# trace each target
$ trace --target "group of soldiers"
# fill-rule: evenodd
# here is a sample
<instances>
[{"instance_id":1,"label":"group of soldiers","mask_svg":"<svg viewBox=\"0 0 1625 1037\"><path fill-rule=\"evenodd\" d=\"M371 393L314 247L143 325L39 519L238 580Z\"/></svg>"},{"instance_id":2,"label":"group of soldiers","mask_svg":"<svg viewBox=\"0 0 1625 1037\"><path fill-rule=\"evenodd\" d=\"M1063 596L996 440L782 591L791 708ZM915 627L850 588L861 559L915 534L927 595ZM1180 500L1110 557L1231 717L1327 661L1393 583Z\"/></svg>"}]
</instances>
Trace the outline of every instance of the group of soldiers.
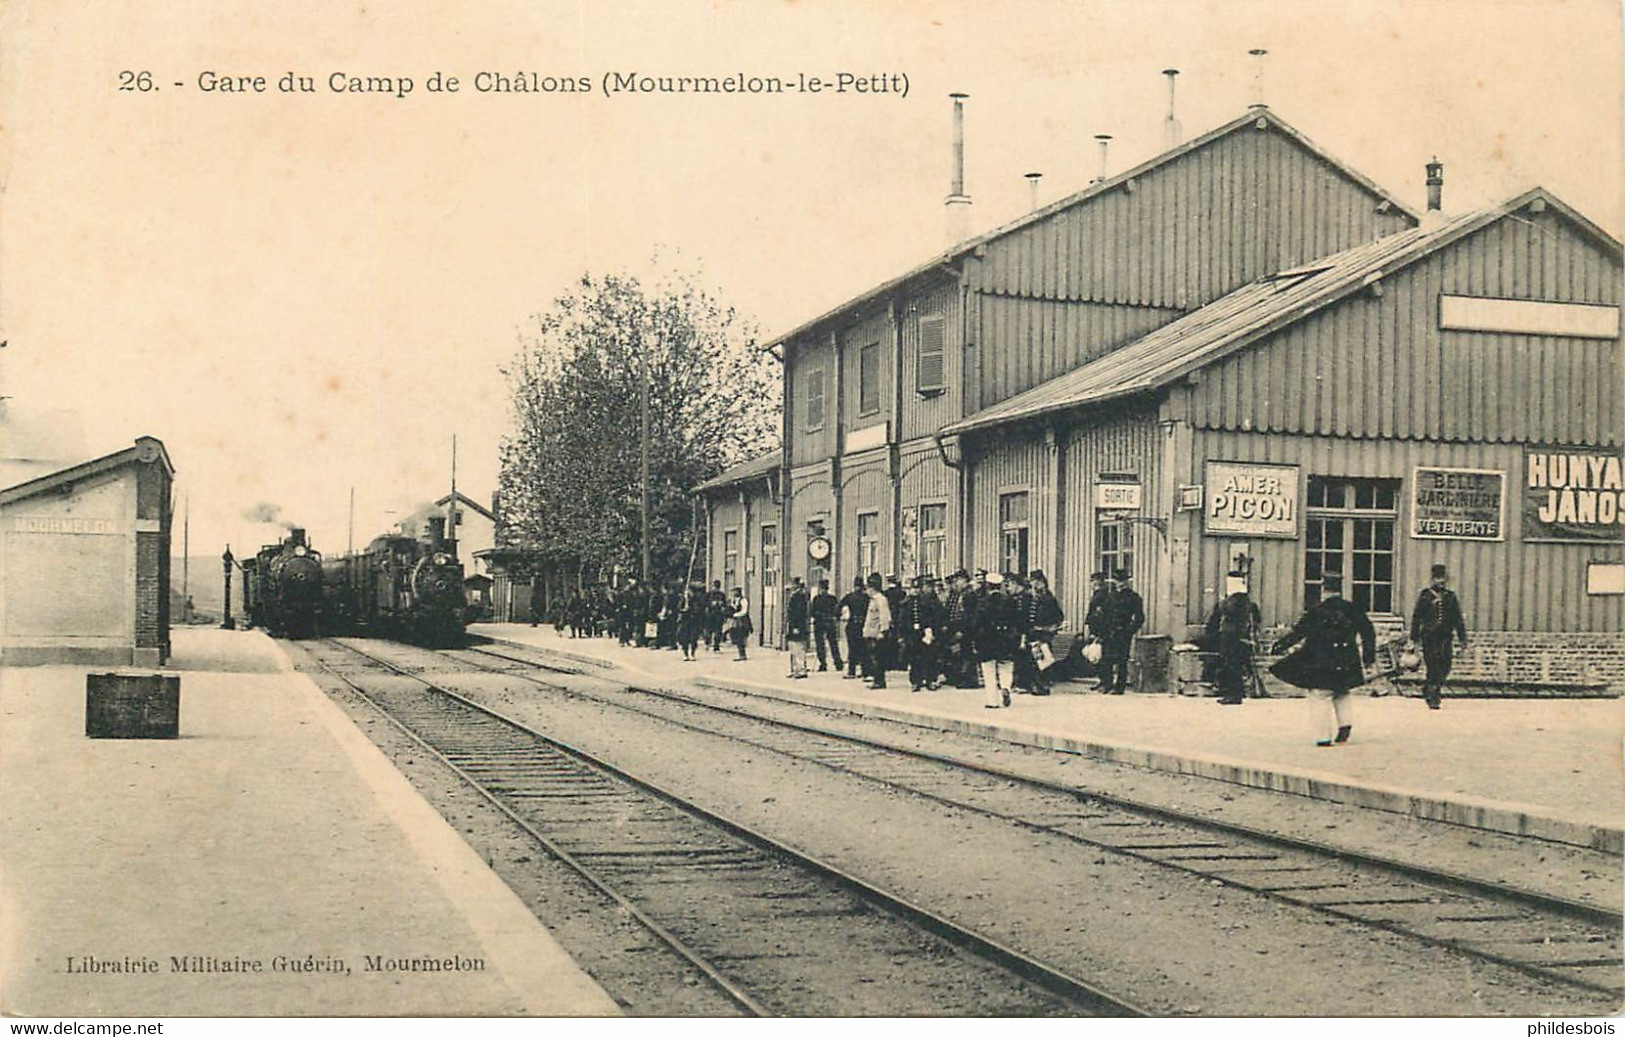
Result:
<instances>
[{"instance_id":1,"label":"group of soldiers","mask_svg":"<svg viewBox=\"0 0 1625 1037\"><path fill-rule=\"evenodd\" d=\"M944 686L984 690L986 708L1009 707L1012 694L1049 695L1055 661L1053 643L1066 617L1042 570L1026 574L978 571L973 575L962 569L944 578L923 575L904 582L895 575L857 577L847 595L837 599L823 579L811 593L799 576L792 580L785 611L785 634L792 678L806 678L814 654L820 671L843 671L845 679L864 679L872 689L886 689L888 671L906 671L912 692L932 691ZM1104 596L1090 606L1103 625L1115 609ZM1135 628L1143 621L1143 610L1136 608Z\"/></svg>"},{"instance_id":2,"label":"group of soldiers","mask_svg":"<svg viewBox=\"0 0 1625 1037\"><path fill-rule=\"evenodd\" d=\"M906 671L913 692L952 687L984 690L986 708L1009 707L1012 694L1048 695L1057 670L1053 644L1066 617L1042 570L1023 574L958 570L945 578L922 576L907 581L877 573L855 579L851 591L837 599L824 579L811 593L800 576L792 578L783 619L792 679L807 678L814 654L820 671L833 671L884 690L888 671ZM725 595L720 581L642 587L634 580L625 588L597 586L558 601L551 618L561 635L567 628L571 637L615 636L623 646L682 649L685 660L695 660L701 645L719 653L726 636L742 661L753 626L741 588ZM1271 651L1279 656L1301 641L1305 648L1276 662L1271 671L1290 684L1330 693L1335 712L1322 746L1345 744L1353 727L1350 689L1365 681L1376 650L1373 628L1363 611L1341 596L1341 577L1327 572L1321 579L1321 602L1306 612ZM1101 692L1123 695L1129 682L1128 662L1134 637L1146 621L1143 603L1126 569L1094 573L1085 619L1084 659L1097 668ZM1221 704L1241 704L1246 693L1263 694L1254 659L1261 648L1261 612L1248 593L1245 569L1227 574L1226 594L1208 618L1205 639ZM1453 641L1466 647L1466 625L1444 565L1435 565L1412 613L1410 635L1427 670L1422 693L1431 709L1440 709L1441 688L1451 671Z\"/></svg>"},{"instance_id":3,"label":"group of soldiers","mask_svg":"<svg viewBox=\"0 0 1625 1037\"><path fill-rule=\"evenodd\" d=\"M621 589L600 584L556 601L551 619L555 629L574 638L614 636L620 644L639 647L682 649L685 659L694 659L702 646L719 653L726 635L743 628L735 615L741 611L742 595L737 589L733 599L723 592L720 581L714 581L709 591L699 582L672 581L664 587L642 585L634 579ZM743 658L741 638L734 638Z\"/></svg>"}]
</instances>

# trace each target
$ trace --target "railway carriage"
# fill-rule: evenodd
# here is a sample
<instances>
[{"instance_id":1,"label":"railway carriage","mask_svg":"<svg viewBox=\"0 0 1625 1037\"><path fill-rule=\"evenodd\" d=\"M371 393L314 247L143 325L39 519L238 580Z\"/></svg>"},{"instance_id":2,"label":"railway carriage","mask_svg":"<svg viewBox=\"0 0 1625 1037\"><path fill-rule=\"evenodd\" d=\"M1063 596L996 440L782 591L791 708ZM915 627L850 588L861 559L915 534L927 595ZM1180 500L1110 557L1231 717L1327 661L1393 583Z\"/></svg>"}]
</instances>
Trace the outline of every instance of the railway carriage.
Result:
<instances>
[{"instance_id":1,"label":"railway carriage","mask_svg":"<svg viewBox=\"0 0 1625 1037\"><path fill-rule=\"evenodd\" d=\"M452 544L445 542L441 527L435 524L425 539L401 535L379 535L361 552L325 561L322 574L333 631L401 640L432 647L449 647L463 644L466 604L463 587L463 569Z\"/></svg>"}]
</instances>

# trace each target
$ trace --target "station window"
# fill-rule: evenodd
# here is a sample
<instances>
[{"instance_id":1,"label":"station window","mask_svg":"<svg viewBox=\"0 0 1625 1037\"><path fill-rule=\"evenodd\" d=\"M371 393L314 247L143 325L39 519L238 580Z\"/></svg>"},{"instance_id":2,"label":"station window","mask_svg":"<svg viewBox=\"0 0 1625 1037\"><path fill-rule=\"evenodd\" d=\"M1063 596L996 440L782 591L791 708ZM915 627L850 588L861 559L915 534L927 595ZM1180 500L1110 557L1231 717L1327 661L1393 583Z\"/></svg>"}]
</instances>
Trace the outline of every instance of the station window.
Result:
<instances>
[{"instance_id":1,"label":"station window","mask_svg":"<svg viewBox=\"0 0 1625 1037\"><path fill-rule=\"evenodd\" d=\"M1096 545L1097 569L1109 576L1120 569L1133 573L1134 569L1133 525L1120 520L1122 512L1112 511L1096 511Z\"/></svg>"},{"instance_id":2,"label":"station window","mask_svg":"<svg viewBox=\"0 0 1625 1037\"><path fill-rule=\"evenodd\" d=\"M917 373L916 392L927 395L941 392L946 387L944 362L945 352L945 320L939 315L920 318L918 325Z\"/></svg>"},{"instance_id":3,"label":"station window","mask_svg":"<svg viewBox=\"0 0 1625 1037\"><path fill-rule=\"evenodd\" d=\"M1020 491L999 495L1000 552L1000 565L1003 572L1014 573L1025 576L1028 570L1029 556L1029 492Z\"/></svg>"},{"instance_id":4,"label":"station window","mask_svg":"<svg viewBox=\"0 0 1625 1037\"><path fill-rule=\"evenodd\" d=\"M730 594L735 587L740 586L738 579L739 557L739 534L737 530L724 530L723 537L722 579L725 591Z\"/></svg>"},{"instance_id":5,"label":"station window","mask_svg":"<svg viewBox=\"0 0 1625 1037\"><path fill-rule=\"evenodd\" d=\"M881 392L880 379L880 355L878 342L872 342L861 347L859 354L859 416L877 413L880 409Z\"/></svg>"},{"instance_id":6,"label":"station window","mask_svg":"<svg viewBox=\"0 0 1625 1037\"><path fill-rule=\"evenodd\" d=\"M862 512L857 515L857 575L866 578L870 574L879 572L879 512Z\"/></svg>"},{"instance_id":7,"label":"station window","mask_svg":"<svg viewBox=\"0 0 1625 1037\"><path fill-rule=\"evenodd\" d=\"M920 504L919 513L919 575L938 577L945 576L947 503Z\"/></svg>"},{"instance_id":8,"label":"station window","mask_svg":"<svg viewBox=\"0 0 1625 1037\"><path fill-rule=\"evenodd\" d=\"M1393 613L1395 530L1400 480L1350 479L1310 476L1307 484L1306 543L1303 588L1306 609L1321 601L1323 576L1335 573L1343 578L1343 594L1366 612Z\"/></svg>"},{"instance_id":9,"label":"station window","mask_svg":"<svg viewBox=\"0 0 1625 1037\"><path fill-rule=\"evenodd\" d=\"M823 429L825 421L825 372L821 367L806 372L804 427L807 432Z\"/></svg>"}]
</instances>

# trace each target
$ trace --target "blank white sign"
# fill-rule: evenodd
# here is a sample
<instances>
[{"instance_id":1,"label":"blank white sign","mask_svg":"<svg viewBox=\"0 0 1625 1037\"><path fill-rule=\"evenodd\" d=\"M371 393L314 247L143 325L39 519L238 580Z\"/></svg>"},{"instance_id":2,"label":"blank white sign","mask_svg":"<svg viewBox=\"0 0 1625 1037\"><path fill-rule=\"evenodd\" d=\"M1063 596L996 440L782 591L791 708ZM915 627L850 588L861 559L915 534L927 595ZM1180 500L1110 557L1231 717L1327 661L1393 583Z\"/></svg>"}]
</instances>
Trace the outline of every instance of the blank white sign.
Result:
<instances>
[{"instance_id":1,"label":"blank white sign","mask_svg":"<svg viewBox=\"0 0 1625 1037\"><path fill-rule=\"evenodd\" d=\"M1441 329L1595 338L1616 338L1620 330L1620 312L1618 307L1611 306L1524 300L1440 295L1440 325Z\"/></svg>"}]
</instances>

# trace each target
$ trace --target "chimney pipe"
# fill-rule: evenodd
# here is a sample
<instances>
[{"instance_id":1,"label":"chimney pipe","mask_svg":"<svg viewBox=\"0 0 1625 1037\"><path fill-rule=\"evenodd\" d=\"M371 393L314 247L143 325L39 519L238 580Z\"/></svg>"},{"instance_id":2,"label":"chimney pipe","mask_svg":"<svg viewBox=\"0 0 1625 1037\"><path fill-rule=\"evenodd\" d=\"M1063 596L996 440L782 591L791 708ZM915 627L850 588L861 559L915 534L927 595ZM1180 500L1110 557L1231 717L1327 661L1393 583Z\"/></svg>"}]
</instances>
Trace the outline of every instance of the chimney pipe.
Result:
<instances>
[{"instance_id":1,"label":"chimney pipe","mask_svg":"<svg viewBox=\"0 0 1625 1037\"><path fill-rule=\"evenodd\" d=\"M963 241L969 235L969 208L972 200L964 191L964 101L968 98L968 94L956 92L949 95L953 102L953 133L951 183L950 193L945 202L948 236L950 245Z\"/></svg>"},{"instance_id":2,"label":"chimney pipe","mask_svg":"<svg viewBox=\"0 0 1625 1037\"><path fill-rule=\"evenodd\" d=\"M1030 191L1030 210L1035 211L1040 207L1039 184L1043 174L1039 172L1029 172L1024 175L1029 185Z\"/></svg>"},{"instance_id":3,"label":"chimney pipe","mask_svg":"<svg viewBox=\"0 0 1625 1037\"><path fill-rule=\"evenodd\" d=\"M1107 180L1108 160L1108 147L1113 135L1100 133L1093 137L1099 144L1099 170L1098 175L1092 182L1097 183Z\"/></svg>"},{"instance_id":4,"label":"chimney pipe","mask_svg":"<svg viewBox=\"0 0 1625 1037\"><path fill-rule=\"evenodd\" d=\"M1426 166L1427 211L1434 214L1441 213L1442 207L1443 166L1435 156Z\"/></svg>"},{"instance_id":5,"label":"chimney pipe","mask_svg":"<svg viewBox=\"0 0 1625 1037\"><path fill-rule=\"evenodd\" d=\"M1253 59L1253 99L1249 108L1266 108L1264 88L1264 59L1268 51L1262 48L1253 48L1249 52Z\"/></svg>"},{"instance_id":6,"label":"chimney pipe","mask_svg":"<svg viewBox=\"0 0 1625 1037\"><path fill-rule=\"evenodd\" d=\"M1181 127L1175 115L1175 81L1180 70L1173 68L1166 68L1161 73L1167 78L1168 92L1168 106L1164 126L1164 140L1165 148L1170 150L1179 144L1182 136Z\"/></svg>"}]
</instances>

